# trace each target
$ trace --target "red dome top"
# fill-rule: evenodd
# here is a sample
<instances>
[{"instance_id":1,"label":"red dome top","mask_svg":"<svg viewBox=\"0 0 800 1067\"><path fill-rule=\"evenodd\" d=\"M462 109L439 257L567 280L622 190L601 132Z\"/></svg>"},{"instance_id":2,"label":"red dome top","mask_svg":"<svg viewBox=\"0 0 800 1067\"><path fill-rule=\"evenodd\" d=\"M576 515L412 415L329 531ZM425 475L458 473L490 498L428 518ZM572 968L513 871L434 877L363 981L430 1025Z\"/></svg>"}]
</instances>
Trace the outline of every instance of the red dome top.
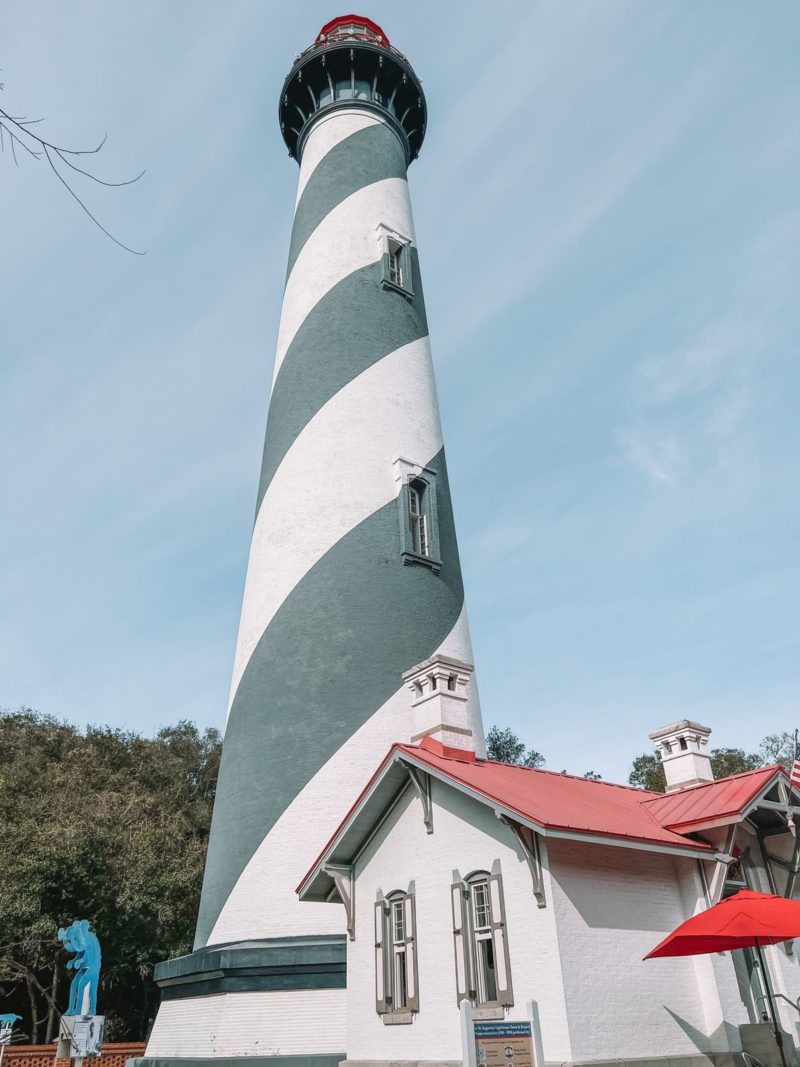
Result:
<instances>
[{"instance_id":1,"label":"red dome top","mask_svg":"<svg viewBox=\"0 0 800 1067\"><path fill-rule=\"evenodd\" d=\"M387 47L391 47L389 40L379 25L365 17L353 14L348 14L334 19L323 26L318 36L316 44L323 43L327 40L334 40L338 38L344 38L353 37L369 41Z\"/></svg>"}]
</instances>

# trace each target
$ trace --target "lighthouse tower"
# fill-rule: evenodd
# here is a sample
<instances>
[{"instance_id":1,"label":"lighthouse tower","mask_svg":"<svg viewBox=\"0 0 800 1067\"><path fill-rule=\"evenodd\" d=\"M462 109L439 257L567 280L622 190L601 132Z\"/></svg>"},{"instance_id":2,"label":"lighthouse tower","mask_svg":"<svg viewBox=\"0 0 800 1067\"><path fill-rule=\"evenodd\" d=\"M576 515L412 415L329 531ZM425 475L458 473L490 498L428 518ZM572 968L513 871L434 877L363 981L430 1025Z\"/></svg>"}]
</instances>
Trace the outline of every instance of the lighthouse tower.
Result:
<instances>
[{"instance_id":1,"label":"lighthouse tower","mask_svg":"<svg viewBox=\"0 0 800 1067\"><path fill-rule=\"evenodd\" d=\"M194 951L155 969L163 1000L146 1052L147 1060L253 1057L328 1067L345 1053L345 911L297 899L295 888L390 745L431 736L481 752L484 748L407 177L425 136L426 104L420 83L407 59L371 20L349 14L325 25L315 42L297 57L280 93L279 116L283 137L300 170L257 502L217 792ZM457 724L437 721L438 701L415 707L404 675L437 656L466 666L466 710Z\"/></svg>"}]
</instances>

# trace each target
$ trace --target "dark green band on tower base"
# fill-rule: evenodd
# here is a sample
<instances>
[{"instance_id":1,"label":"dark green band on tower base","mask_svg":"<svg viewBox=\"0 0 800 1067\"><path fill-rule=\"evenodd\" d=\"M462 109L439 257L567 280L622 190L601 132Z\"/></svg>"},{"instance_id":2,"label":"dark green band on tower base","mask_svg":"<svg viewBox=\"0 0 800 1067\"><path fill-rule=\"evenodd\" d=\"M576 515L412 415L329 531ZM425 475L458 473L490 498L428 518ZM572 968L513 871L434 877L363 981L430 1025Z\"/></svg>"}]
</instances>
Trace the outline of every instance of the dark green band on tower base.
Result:
<instances>
[{"instance_id":1,"label":"dark green band on tower base","mask_svg":"<svg viewBox=\"0 0 800 1067\"><path fill-rule=\"evenodd\" d=\"M398 293L385 291L381 286L382 266L380 260L345 277L325 295L306 317L289 346L277 376L272 393L257 500L256 515L269 485L283 457L311 418L342 388L371 366L390 353L427 335L428 329L416 248L411 248L411 265L414 297L410 300Z\"/></svg>"},{"instance_id":2,"label":"dark green band on tower base","mask_svg":"<svg viewBox=\"0 0 800 1067\"><path fill-rule=\"evenodd\" d=\"M154 980L161 990L163 1000L173 1000L226 992L238 992L346 988L346 941L344 935L320 935L277 939L266 939L204 948L185 956L159 963L154 969Z\"/></svg>"},{"instance_id":3,"label":"dark green band on tower base","mask_svg":"<svg viewBox=\"0 0 800 1067\"><path fill-rule=\"evenodd\" d=\"M402 686L402 673L433 654L456 624L463 606L463 588L443 449L427 463L436 478L441 568L436 574L426 567L402 565L398 501L394 499L351 530L310 569L286 599L255 647L236 691L225 736L195 946L204 946L239 876L281 813L332 755Z\"/></svg>"}]
</instances>

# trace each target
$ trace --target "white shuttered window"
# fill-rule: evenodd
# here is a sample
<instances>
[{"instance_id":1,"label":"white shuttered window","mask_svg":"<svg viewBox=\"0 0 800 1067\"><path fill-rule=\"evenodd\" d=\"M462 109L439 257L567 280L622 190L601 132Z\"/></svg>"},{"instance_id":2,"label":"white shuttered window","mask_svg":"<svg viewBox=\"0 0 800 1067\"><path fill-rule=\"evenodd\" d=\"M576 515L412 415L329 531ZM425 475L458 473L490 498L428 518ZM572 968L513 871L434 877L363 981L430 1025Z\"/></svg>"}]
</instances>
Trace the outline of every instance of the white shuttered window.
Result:
<instances>
[{"instance_id":1,"label":"white shuttered window","mask_svg":"<svg viewBox=\"0 0 800 1067\"><path fill-rule=\"evenodd\" d=\"M491 874L478 872L465 881L455 878L451 887L456 977L457 1001L468 998L477 1006L509 1006L513 1004L513 997L502 883L502 878L498 870Z\"/></svg>"},{"instance_id":2,"label":"white shuttered window","mask_svg":"<svg viewBox=\"0 0 800 1067\"><path fill-rule=\"evenodd\" d=\"M416 934L416 918L414 894L398 892L375 903L375 927L376 1009L379 1014L419 1010L418 969Z\"/></svg>"}]
</instances>

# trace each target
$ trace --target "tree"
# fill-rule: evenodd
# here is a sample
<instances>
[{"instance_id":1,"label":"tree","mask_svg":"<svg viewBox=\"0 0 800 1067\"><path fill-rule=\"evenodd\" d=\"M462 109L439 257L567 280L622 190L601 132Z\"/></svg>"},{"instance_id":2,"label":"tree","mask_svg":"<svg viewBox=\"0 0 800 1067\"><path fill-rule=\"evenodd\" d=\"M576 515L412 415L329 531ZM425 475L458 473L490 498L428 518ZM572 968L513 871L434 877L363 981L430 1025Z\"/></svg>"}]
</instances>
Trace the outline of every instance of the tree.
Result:
<instances>
[{"instance_id":1,"label":"tree","mask_svg":"<svg viewBox=\"0 0 800 1067\"><path fill-rule=\"evenodd\" d=\"M766 765L780 763L786 771L790 771L794 758L794 734L787 732L768 735L762 740L759 752L761 764Z\"/></svg>"},{"instance_id":2,"label":"tree","mask_svg":"<svg viewBox=\"0 0 800 1067\"><path fill-rule=\"evenodd\" d=\"M542 768L545 764L545 757L536 750L528 749L510 727L502 729L494 724L486 735L487 753L488 759L499 762L535 769Z\"/></svg>"},{"instance_id":3,"label":"tree","mask_svg":"<svg viewBox=\"0 0 800 1067\"><path fill-rule=\"evenodd\" d=\"M592 781L602 781L602 777L599 773L592 770L590 770L581 775L584 779Z\"/></svg>"},{"instance_id":4,"label":"tree","mask_svg":"<svg viewBox=\"0 0 800 1067\"><path fill-rule=\"evenodd\" d=\"M737 774L757 769L763 763L758 753L746 753L743 749L725 747L711 750L710 757L712 770L715 779L724 778Z\"/></svg>"},{"instance_id":5,"label":"tree","mask_svg":"<svg viewBox=\"0 0 800 1067\"><path fill-rule=\"evenodd\" d=\"M0 715L0 964L0 997L24 1019L23 1025L32 1042L54 1039L57 1010L65 1007L68 981L65 957L56 938L57 929L77 918L89 918L102 943L103 959L99 1003L108 1020L109 1039L142 1038L157 1006L158 994L150 978L154 963L190 951L200 892L221 746L219 734L185 722L160 730L153 739L105 727L76 728L27 709Z\"/></svg>"},{"instance_id":6,"label":"tree","mask_svg":"<svg viewBox=\"0 0 800 1067\"><path fill-rule=\"evenodd\" d=\"M629 784L638 788L656 792L666 792L666 780L661 762L657 753L643 753L634 760L628 780Z\"/></svg>"}]
</instances>

